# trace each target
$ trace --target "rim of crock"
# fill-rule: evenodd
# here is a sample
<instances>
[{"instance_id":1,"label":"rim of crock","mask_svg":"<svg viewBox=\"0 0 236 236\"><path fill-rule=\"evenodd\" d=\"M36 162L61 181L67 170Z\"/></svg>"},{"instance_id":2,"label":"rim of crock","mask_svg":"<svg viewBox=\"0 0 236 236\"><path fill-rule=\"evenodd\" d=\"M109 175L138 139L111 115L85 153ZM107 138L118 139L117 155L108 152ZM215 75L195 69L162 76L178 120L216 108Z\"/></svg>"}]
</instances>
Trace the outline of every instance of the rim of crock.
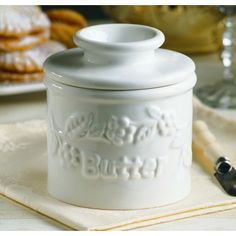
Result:
<instances>
[{"instance_id":1,"label":"rim of crock","mask_svg":"<svg viewBox=\"0 0 236 236\"><path fill-rule=\"evenodd\" d=\"M159 30L155 28L143 25L134 24L114 23L116 24L110 23L112 24L103 24L92 26L86 27L81 30L76 32L74 36L74 40L75 44L82 48L91 49L95 49L101 48L125 51L125 50L134 51L146 50L155 49L159 47L164 43L165 37L163 33ZM116 36L114 37L110 35L116 31ZM119 36L120 40L116 37Z\"/></svg>"},{"instance_id":2,"label":"rim of crock","mask_svg":"<svg viewBox=\"0 0 236 236\"><path fill-rule=\"evenodd\" d=\"M106 103L114 103L114 101L125 103L132 101L139 101L150 100L175 96L182 94L190 90L192 90L196 83L197 78L195 73L190 79L187 79L179 83L174 84L171 86L155 87L146 89L128 90L106 90L94 89L83 87L79 87L63 83L53 79L52 77L48 76L44 77L44 82L45 86L49 89L56 89L58 92L71 94L73 97L73 91L77 91L79 96L84 99L93 101L96 96L96 101L106 101Z\"/></svg>"}]
</instances>

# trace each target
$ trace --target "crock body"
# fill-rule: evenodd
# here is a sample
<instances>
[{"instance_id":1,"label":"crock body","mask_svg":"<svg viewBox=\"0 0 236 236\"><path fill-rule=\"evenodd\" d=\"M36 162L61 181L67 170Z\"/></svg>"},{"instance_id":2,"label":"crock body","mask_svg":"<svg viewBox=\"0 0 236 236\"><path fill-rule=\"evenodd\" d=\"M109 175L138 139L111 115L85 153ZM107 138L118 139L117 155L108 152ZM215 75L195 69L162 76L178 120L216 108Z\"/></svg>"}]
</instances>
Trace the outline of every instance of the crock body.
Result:
<instances>
[{"instance_id":1,"label":"crock body","mask_svg":"<svg viewBox=\"0 0 236 236\"><path fill-rule=\"evenodd\" d=\"M187 196L190 191L191 181L190 177L192 157L191 147L192 113L192 89L170 95L161 89L153 89L148 91L101 91L82 89L56 83L51 80L47 80L48 92L48 190L54 197L69 203L85 207L108 209L135 209L159 206L175 202Z\"/></svg>"},{"instance_id":2,"label":"crock body","mask_svg":"<svg viewBox=\"0 0 236 236\"><path fill-rule=\"evenodd\" d=\"M157 29L143 26L117 24L92 27L80 34L78 43L83 49L72 49L49 58L46 63L45 78L45 83L47 87L48 107L48 190L51 195L65 202L84 207L107 209L140 209L166 205L182 199L189 194L191 186L191 170L192 154L191 149L192 131L192 89L196 82L193 62L184 55L161 49L156 50L156 45L163 43L164 37ZM95 41L87 37L91 36L102 37ZM148 38L143 40L144 36Z\"/></svg>"}]
</instances>

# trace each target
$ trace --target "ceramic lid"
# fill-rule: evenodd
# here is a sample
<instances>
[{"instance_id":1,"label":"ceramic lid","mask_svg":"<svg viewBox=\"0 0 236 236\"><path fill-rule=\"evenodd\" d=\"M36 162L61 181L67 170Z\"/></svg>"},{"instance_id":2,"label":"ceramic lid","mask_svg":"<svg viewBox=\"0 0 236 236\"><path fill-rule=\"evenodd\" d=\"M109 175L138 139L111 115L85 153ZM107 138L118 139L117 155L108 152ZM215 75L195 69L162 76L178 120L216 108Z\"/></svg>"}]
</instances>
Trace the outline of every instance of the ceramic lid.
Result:
<instances>
[{"instance_id":1,"label":"ceramic lid","mask_svg":"<svg viewBox=\"0 0 236 236\"><path fill-rule=\"evenodd\" d=\"M195 66L192 60L185 55L172 51L158 48L164 43L164 36L162 32L154 28L142 25L124 24L106 24L104 25L90 26L77 32L74 38L78 48L68 50L55 54L47 59L44 65L45 72L47 77L64 84L85 88L107 90L124 90L145 89L166 86L177 83L190 78L195 77Z\"/></svg>"}]
</instances>

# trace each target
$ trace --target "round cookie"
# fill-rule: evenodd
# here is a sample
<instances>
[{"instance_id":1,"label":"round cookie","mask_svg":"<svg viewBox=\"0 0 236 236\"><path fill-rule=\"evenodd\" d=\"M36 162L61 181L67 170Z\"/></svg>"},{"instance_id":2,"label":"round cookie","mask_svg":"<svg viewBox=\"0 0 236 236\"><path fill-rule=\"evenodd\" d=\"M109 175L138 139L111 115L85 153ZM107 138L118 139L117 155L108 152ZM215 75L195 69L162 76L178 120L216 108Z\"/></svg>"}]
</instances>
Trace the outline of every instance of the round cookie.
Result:
<instances>
[{"instance_id":1,"label":"round cookie","mask_svg":"<svg viewBox=\"0 0 236 236\"><path fill-rule=\"evenodd\" d=\"M71 26L64 23L58 22L53 22L51 26L51 34L50 34L51 39L58 41L64 44L67 48L71 48L76 47L76 46L73 41L73 37L76 31L77 32L79 29L81 29L76 26Z\"/></svg>"},{"instance_id":2,"label":"round cookie","mask_svg":"<svg viewBox=\"0 0 236 236\"><path fill-rule=\"evenodd\" d=\"M24 51L8 52L4 52L0 53L0 70L5 71L17 73L17 72L22 73L42 72L43 70L43 64L47 57L54 53L64 50L65 48L63 45L58 42L51 40L47 42L40 45L29 50Z\"/></svg>"},{"instance_id":3,"label":"round cookie","mask_svg":"<svg viewBox=\"0 0 236 236\"><path fill-rule=\"evenodd\" d=\"M75 33L75 32L84 27L87 26L87 22L85 18L78 12L72 10L64 9L53 9L55 10L51 10L47 11L48 16L52 23L51 24L51 39L53 39L63 43L63 44L67 46L67 48L71 48L76 47L76 46L73 41L73 37Z\"/></svg>"},{"instance_id":4,"label":"round cookie","mask_svg":"<svg viewBox=\"0 0 236 236\"><path fill-rule=\"evenodd\" d=\"M14 82L22 82L35 81L42 80L43 78L43 72L27 73L14 73L0 70L0 82L7 82L5 81Z\"/></svg>"},{"instance_id":5,"label":"round cookie","mask_svg":"<svg viewBox=\"0 0 236 236\"><path fill-rule=\"evenodd\" d=\"M27 35L25 37L19 38L1 38L0 36L0 52L3 51L9 52L14 51L16 51L27 50L34 47L35 46L45 42L49 39L50 35L50 34L49 30L46 30L46 31L35 34Z\"/></svg>"},{"instance_id":6,"label":"round cookie","mask_svg":"<svg viewBox=\"0 0 236 236\"><path fill-rule=\"evenodd\" d=\"M61 22L71 26L83 27L87 26L87 22L85 18L78 12L72 10L66 9L52 9L54 10L49 10L48 9L47 14L49 18L52 22Z\"/></svg>"},{"instance_id":7,"label":"round cookie","mask_svg":"<svg viewBox=\"0 0 236 236\"><path fill-rule=\"evenodd\" d=\"M16 6L12 5L10 6L1 6L0 9L0 22L1 20L0 29L0 37L15 37L19 38L29 34L44 31L48 28L50 27L50 22L46 14L43 13L39 7L35 6Z\"/></svg>"}]
</instances>

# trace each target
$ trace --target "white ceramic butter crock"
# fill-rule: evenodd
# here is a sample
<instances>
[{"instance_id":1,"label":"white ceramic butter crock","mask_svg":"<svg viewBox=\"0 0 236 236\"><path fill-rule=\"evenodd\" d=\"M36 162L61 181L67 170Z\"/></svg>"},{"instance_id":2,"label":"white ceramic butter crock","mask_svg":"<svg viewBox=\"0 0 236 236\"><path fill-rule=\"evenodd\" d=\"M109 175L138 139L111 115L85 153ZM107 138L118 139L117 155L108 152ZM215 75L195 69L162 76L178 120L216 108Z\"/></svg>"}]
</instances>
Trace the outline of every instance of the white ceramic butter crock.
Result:
<instances>
[{"instance_id":1,"label":"white ceramic butter crock","mask_svg":"<svg viewBox=\"0 0 236 236\"><path fill-rule=\"evenodd\" d=\"M78 32L74 38L79 48L67 50L56 54L47 59L45 66L45 83L47 87L48 105L48 189L50 194L56 198L69 203L85 207L108 209L139 209L159 206L172 203L182 199L187 196L190 191L191 183L190 175L192 158L191 148L192 112L192 89L196 82L195 67L191 59L179 53L158 48L164 41L164 35L157 29L145 26L128 24L108 24L88 27Z\"/></svg>"}]
</instances>

